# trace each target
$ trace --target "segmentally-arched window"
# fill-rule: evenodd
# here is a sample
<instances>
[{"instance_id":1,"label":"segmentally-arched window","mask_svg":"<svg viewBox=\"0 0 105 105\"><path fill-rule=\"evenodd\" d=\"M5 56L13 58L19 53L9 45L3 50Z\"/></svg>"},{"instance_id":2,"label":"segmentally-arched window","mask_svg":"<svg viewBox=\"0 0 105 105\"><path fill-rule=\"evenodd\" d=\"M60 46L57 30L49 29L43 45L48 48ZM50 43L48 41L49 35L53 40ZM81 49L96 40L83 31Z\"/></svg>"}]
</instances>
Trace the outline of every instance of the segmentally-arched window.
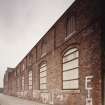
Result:
<instances>
[{"instance_id":1,"label":"segmentally-arched window","mask_svg":"<svg viewBox=\"0 0 105 105\"><path fill-rule=\"evenodd\" d=\"M33 89L32 88L32 70L30 70L28 75L29 79L29 90Z\"/></svg>"},{"instance_id":2,"label":"segmentally-arched window","mask_svg":"<svg viewBox=\"0 0 105 105\"><path fill-rule=\"evenodd\" d=\"M47 65L48 64L44 63L40 66L40 90L47 90Z\"/></svg>"},{"instance_id":3,"label":"segmentally-arched window","mask_svg":"<svg viewBox=\"0 0 105 105\"><path fill-rule=\"evenodd\" d=\"M24 90L24 74L22 77L22 90Z\"/></svg>"},{"instance_id":4,"label":"segmentally-arched window","mask_svg":"<svg viewBox=\"0 0 105 105\"><path fill-rule=\"evenodd\" d=\"M79 52L77 48L73 48L71 49L70 49L64 53L63 60L63 89L78 89L79 87Z\"/></svg>"}]
</instances>

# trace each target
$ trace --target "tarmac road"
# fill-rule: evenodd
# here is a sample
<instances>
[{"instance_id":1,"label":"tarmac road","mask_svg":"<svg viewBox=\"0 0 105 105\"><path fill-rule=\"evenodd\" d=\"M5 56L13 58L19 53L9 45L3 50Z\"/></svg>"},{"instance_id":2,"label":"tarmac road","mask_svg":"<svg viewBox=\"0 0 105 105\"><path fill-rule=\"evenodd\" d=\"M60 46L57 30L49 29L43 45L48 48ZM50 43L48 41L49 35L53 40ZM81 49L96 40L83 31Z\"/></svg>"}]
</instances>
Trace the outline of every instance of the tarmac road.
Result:
<instances>
[{"instance_id":1,"label":"tarmac road","mask_svg":"<svg viewBox=\"0 0 105 105\"><path fill-rule=\"evenodd\" d=\"M31 101L23 99L16 97L4 95L5 94L0 94L0 105L44 105L46 104L41 104L34 101Z\"/></svg>"}]
</instances>

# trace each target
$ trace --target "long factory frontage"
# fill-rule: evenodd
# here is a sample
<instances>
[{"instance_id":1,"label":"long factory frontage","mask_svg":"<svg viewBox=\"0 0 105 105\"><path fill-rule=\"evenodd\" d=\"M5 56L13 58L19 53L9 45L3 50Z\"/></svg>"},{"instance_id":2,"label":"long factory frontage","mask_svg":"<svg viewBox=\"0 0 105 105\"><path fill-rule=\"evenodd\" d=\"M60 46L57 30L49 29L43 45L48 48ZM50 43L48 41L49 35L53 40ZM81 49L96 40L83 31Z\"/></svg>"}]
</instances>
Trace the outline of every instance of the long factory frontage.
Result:
<instances>
[{"instance_id":1,"label":"long factory frontage","mask_svg":"<svg viewBox=\"0 0 105 105\"><path fill-rule=\"evenodd\" d=\"M57 21L39 41L25 57L21 61L15 68L8 68L4 76L4 92L5 94L14 96L26 99L34 100L38 102L56 105L104 105L104 98L105 94L104 90L105 78L104 74L105 66L104 68L105 62L105 50L104 45L105 47L104 28L104 19L102 13L100 0L76 0L70 7Z\"/></svg>"}]
</instances>

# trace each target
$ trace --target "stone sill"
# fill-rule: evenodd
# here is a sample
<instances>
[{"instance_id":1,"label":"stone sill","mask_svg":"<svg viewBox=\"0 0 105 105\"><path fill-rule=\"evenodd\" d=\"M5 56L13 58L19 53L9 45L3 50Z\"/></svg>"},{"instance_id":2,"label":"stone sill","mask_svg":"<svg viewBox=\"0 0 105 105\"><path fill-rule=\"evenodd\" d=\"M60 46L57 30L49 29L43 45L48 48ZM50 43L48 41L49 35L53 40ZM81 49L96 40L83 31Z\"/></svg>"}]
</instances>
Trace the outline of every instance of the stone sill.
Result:
<instances>
[{"instance_id":1,"label":"stone sill","mask_svg":"<svg viewBox=\"0 0 105 105\"><path fill-rule=\"evenodd\" d=\"M70 94L75 93L79 94L80 92L80 90L78 89L74 89L76 90L61 90L62 93L72 93ZM49 93L49 91L47 90L40 90L39 94L40 93Z\"/></svg>"},{"instance_id":2,"label":"stone sill","mask_svg":"<svg viewBox=\"0 0 105 105\"><path fill-rule=\"evenodd\" d=\"M41 58L47 55L47 53L43 53L41 56Z\"/></svg>"},{"instance_id":3,"label":"stone sill","mask_svg":"<svg viewBox=\"0 0 105 105\"><path fill-rule=\"evenodd\" d=\"M80 92L80 90L78 89L76 90L62 90L63 93L72 93L70 94L75 93L79 94Z\"/></svg>"},{"instance_id":4,"label":"stone sill","mask_svg":"<svg viewBox=\"0 0 105 105\"><path fill-rule=\"evenodd\" d=\"M48 93L48 90L40 90L40 93Z\"/></svg>"},{"instance_id":5,"label":"stone sill","mask_svg":"<svg viewBox=\"0 0 105 105\"><path fill-rule=\"evenodd\" d=\"M73 32L69 34L69 35L65 37L65 41L66 41L71 38L75 33L76 35L76 31L73 31Z\"/></svg>"}]
</instances>

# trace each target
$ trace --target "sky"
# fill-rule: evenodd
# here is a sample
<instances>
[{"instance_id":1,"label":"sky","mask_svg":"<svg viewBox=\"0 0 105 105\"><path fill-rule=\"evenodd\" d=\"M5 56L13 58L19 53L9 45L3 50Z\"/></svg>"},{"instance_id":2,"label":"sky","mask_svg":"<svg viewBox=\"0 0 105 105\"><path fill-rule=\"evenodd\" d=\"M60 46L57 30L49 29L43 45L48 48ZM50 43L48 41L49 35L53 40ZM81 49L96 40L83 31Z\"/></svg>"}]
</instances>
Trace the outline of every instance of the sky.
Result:
<instances>
[{"instance_id":1,"label":"sky","mask_svg":"<svg viewBox=\"0 0 105 105\"><path fill-rule=\"evenodd\" d=\"M74 1L75 0L0 0L0 87L3 87L3 77L7 67L10 67L15 68L16 66L25 56L40 39L51 27L57 20L70 6Z\"/></svg>"}]
</instances>

